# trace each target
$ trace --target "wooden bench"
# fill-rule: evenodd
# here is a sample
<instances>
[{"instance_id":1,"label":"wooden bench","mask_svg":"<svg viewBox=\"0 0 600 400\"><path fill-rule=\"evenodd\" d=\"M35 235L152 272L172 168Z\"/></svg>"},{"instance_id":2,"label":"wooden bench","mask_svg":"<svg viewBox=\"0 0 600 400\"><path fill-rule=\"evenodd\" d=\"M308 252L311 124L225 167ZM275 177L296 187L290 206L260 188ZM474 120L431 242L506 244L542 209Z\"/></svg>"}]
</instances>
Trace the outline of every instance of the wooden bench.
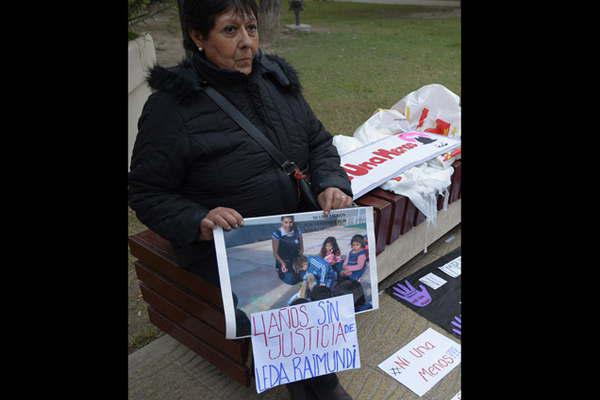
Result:
<instances>
[{"instance_id":1,"label":"wooden bench","mask_svg":"<svg viewBox=\"0 0 600 400\"><path fill-rule=\"evenodd\" d=\"M224 373L245 386L251 386L253 371L249 358L250 339L225 340L225 320L220 289L205 281L198 276L179 267L176 263L172 247L169 242L150 230L146 230L129 238L129 245L132 255L137 258L135 267L142 295L148 306L148 315L152 323L213 364Z\"/></svg>"}]
</instances>

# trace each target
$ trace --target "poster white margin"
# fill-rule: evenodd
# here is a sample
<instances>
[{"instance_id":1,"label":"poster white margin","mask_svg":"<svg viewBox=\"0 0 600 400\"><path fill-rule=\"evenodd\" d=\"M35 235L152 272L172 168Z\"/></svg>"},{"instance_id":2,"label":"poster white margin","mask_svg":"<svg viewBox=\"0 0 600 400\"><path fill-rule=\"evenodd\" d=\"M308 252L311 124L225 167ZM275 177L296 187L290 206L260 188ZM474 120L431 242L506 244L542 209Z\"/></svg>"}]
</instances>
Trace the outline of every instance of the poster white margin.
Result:
<instances>
[{"instance_id":1,"label":"poster white margin","mask_svg":"<svg viewBox=\"0 0 600 400\"><path fill-rule=\"evenodd\" d=\"M371 287L371 297L372 309L362 311L355 313L358 314L378 309L379 307L379 301L378 280L376 256L376 250L374 216L374 211L372 206L365 207L366 217L366 224L369 247L369 267Z\"/></svg>"},{"instance_id":2,"label":"poster white margin","mask_svg":"<svg viewBox=\"0 0 600 400\"><path fill-rule=\"evenodd\" d=\"M223 305L225 316L226 338L229 339L236 339L236 326L235 315L231 315L231 310L235 310L233 299L225 244L223 230L221 227L217 227L213 232L214 241L217 258Z\"/></svg>"}]
</instances>

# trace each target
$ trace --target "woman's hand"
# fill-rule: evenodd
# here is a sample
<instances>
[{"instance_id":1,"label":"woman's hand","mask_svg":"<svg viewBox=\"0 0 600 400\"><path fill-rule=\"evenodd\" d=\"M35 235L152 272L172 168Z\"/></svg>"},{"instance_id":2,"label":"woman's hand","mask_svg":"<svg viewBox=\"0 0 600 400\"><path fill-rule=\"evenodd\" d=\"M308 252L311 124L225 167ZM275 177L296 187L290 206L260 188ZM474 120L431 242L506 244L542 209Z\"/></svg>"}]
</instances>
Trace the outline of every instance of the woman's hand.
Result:
<instances>
[{"instance_id":1,"label":"woman's hand","mask_svg":"<svg viewBox=\"0 0 600 400\"><path fill-rule=\"evenodd\" d=\"M224 229L228 230L244 225L243 217L234 209L223 207L218 207L211 210L201 222L200 227L200 240L213 240L213 229L219 226Z\"/></svg>"},{"instance_id":2,"label":"woman's hand","mask_svg":"<svg viewBox=\"0 0 600 400\"><path fill-rule=\"evenodd\" d=\"M337 188L333 187L328 187L318 195L317 200L326 215L328 215L331 209L346 208L352 206L352 197L346 195L344 192Z\"/></svg>"},{"instance_id":3,"label":"woman's hand","mask_svg":"<svg viewBox=\"0 0 600 400\"><path fill-rule=\"evenodd\" d=\"M285 263L285 262L282 261L280 262L281 272L286 273L287 271L287 267Z\"/></svg>"}]
</instances>

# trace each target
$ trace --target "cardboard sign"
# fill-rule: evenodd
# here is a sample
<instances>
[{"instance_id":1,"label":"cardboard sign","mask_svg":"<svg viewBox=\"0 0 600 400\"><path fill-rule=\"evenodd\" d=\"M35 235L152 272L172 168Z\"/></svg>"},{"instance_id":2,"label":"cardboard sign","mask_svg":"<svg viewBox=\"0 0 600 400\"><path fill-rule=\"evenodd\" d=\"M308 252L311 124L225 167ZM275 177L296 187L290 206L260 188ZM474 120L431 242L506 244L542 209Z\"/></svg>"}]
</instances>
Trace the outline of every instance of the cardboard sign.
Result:
<instances>
[{"instance_id":1,"label":"cardboard sign","mask_svg":"<svg viewBox=\"0 0 600 400\"><path fill-rule=\"evenodd\" d=\"M461 345L430 328L424 332L379 365L380 368L419 396L423 395L452 370L461 363Z\"/></svg>"},{"instance_id":2,"label":"cardboard sign","mask_svg":"<svg viewBox=\"0 0 600 400\"><path fill-rule=\"evenodd\" d=\"M293 306L251 314L251 326L256 388L258 394L275 386L327 374L360 367L360 358L354 309L353 295L348 294L321 300L304 303Z\"/></svg>"},{"instance_id":3,"label":"cardboard sign","mask_svg":"<svg viewBox=\"0 0 600 400\"><path fill-rule=\"evenodd\" d=\"M460 139L424 132L400 132L339 156L341 160L341 165L348 175L355 200L375 188L413 167L454 149L461 145Z\"/></svg>"}]
</instances>

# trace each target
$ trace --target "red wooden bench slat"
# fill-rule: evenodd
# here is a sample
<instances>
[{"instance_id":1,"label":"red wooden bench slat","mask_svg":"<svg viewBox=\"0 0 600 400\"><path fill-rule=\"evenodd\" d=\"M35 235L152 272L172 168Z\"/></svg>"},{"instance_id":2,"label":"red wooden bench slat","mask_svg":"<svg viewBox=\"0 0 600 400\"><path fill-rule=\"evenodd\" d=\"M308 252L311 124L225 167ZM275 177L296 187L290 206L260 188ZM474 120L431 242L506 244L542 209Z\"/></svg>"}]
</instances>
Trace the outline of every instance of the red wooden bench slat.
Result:
<instances>
[{"instance_id":1,"label":"red wooden bench slat","mask_svg":"<svg viewBox=\"0 0 600 400\"><path fill-rule=\"evenodd\" d=\"M415 217L416 217L417 209L414 205L409 198L405 211L404 218L402 226L401 234L404 234L411 230L414 225Z\"/></svg>"},{"instance_id":2,"label":"red wooden bench slat","mask_svg":"<svg viewBox=\"0 0 600 400\"><path fill-rule=\"evenodd\" d=\"M142 282L140 282L140 287L144 300L155 310L159 312L173 322L217 350L226 355L239 364L244 364L247 360L249 344L249 339L227 340L223 334L209 325L190 314L183 309L169 301L155 291L149 288Z\"/></svg>"},{"instance_id":3,"label":"red wooden bench slat","mask_svg":"<svg viewBox=\"0 0 600 400\"><path fill-rule=\"evenodd\" d=\"M386 243L390 244L396 240L401 234L402 226L407 205L408 199L406 196L398 195L390 191L385 190L378 188L368 193L369 194L388 201L392 204L392 216Z\"/></svg>"},{"instance_id":4,"label":"red wooden bench slat","mask_svg":"<svg viewBox=\"0 0 600 400\"><path fill-rule=\"evenodd\" d=\"M374 196L365 195L355 201L357 205L366 206L373 206L374 212L379 214L378 221L375 227L376 254L380 254L385 248L390 225L392 222L392 205L390 202Z\"/></svg>"},{"instance_id":5,"label":"red wooden bench slat","mask_svg":"<svg viewBox=\"0 0 600 400\"><path fill-rule=\"evenodd\" d=\"M173 303L196 317L212 326L219 331L225 333L225 321L223 311L216 308L212 305L184 291L180 288L153 271L140 261L134 262L138 278L148 287L154 290Z\"/></svg>"},{"instance_id":6,"label":"red wooden bench slat","mask_svg":"<svg viewBox=\"0 0 600 400\"><path fill-rule=\"evenodd\" d=\"M456 160L452 165L454 168L454 172L451 179L452 183L450 193L450 197L449 204L455 201L459 198L458 196L460 192L461 186L462 165L461 160Z\"/></svg>"},{"instance_id":7,"label":"red wooden bench slat","mask_svg":"<svg viewBox=\"0 0 600 400\"><path fill-rule=\"evenodd\" d=\"M457 199L459 199L461 198L462 188L462 163L461 161L460 168L460 176L458 178L459 183L460 181L460 185L458 190ZM459 159L458 161L460 161Z\"/></svg>"},{"instance_id":8,"label":"red wooden bench slat","mask_svg":"<svg viewBox=\"0 0 600 400\"><path fill-rule=\"evenodd\" d=\"M151 306L148 306L148 313L150 321L162 330L207 360L224 373L233 379L248 387L250 386L251 378L251 371L248 366L235 363L230 359L204 343L193 335L171 321Z\"/></svg>"},{"instance_id":9,"label":"red wooden bench slat","mask_svg":"<svg viewBox=\"0 0 600 400\"><path fill-rule=\"evenodd\" d=\"M426 220L426 216L421 211L417 209L416 216L415 214L414 226L417 226Z\"/></svg>"},{"instance_id":10,"label":"red wooden bench slat","mask_svg":"<svg viewBox=\"0 0 600 400\"><path fill-rule=\"evenodd\" d=\"M130 237L129 243L131 254L139 260L144 262L145 266L155 271L177 284L184 290L190 292L208 302L222 309L222 301L220 289L213 285L205 281L200 277L182 268L177 265L172 247L168 241L150 230L146 230Z\"/></svg>"}]
</instances>

